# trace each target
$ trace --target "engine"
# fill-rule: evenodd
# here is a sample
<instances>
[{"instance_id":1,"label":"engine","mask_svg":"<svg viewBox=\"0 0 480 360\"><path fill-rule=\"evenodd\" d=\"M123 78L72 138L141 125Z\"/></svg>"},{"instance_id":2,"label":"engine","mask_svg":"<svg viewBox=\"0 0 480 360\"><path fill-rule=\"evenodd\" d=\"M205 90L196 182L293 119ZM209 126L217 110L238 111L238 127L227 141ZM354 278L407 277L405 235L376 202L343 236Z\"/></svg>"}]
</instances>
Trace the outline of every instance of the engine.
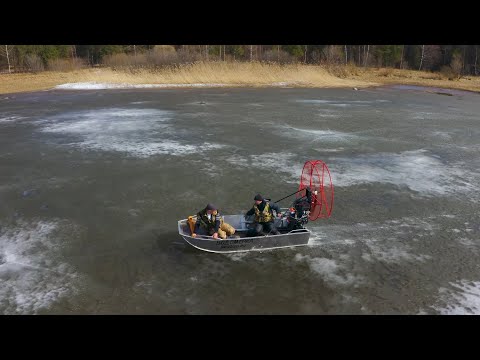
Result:
<instances>
[{"instance_id":1,"label":"engine","mask_svg":"<svg viewBox=\"0 0 480 360\"><path fill-rule=\"evenodd\" d=\"M307 186L305 189L305 195L295 200L289 210L287 219L288 223L288 227L287 227L289 231L298 229L302 229L308 222L312 201L312 194L310 189Z\"/></svg>"}]
</instances>

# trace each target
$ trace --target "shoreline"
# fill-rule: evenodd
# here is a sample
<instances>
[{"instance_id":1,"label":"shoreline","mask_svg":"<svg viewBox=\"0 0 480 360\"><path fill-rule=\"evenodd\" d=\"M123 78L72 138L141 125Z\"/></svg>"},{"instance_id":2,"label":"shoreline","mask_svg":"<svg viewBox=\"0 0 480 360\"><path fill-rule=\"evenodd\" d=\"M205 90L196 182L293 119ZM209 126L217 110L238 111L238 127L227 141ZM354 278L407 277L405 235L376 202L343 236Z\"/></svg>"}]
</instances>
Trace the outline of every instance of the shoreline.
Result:
<instances>
[{"instance_id":1,"label":"shoreline","mask_svg":"<svg viewBox=\"0 0 480 360\"><path fill-rule=\"evenodd\" d=\"M307 65L295 64L282 66L257 63L200 63L187 66L157 70L116 70L109 68L92 68L68 72L53 72L0 74L0 95L5 95L50 90L63 90L67 91L84 90L129 89L218 88L339 88L361 89L388 86L412 86L448 90L466 91L480 94L480 77L467 76L458 80L448 80L438 73L425 72L387 68L360 68L349 66L324 67L316 65Z\"/></svg>"},{"instance_id":2,"label":"shoreline","mask_svg":"<svg viewBox=\"0 0 480 360\"><path fill-rule=\"evenodd\" d=\"M378 84L366 86L348 87L304 86L298 83L272 84L254 85L230 84L208 84L204 83L196 84L133 84L95 83L72 83L68 84L63 84L50 89L40 90L43 91L81 91L104 90L141 90L139 89L150 90L197 89L199 88L208 89L216 89L220 88L225 89L264 89L269 88L286 89L290 88L307 89L333 88L340 89L347 89L359 91L369 89L379 89L383 88L410 91L423 91L429 93L451 96L458 95L462 95L462 93L479 94L480 96L480 91L425 85L403 84L398 83Z\"/></svg>"}]
</instances>

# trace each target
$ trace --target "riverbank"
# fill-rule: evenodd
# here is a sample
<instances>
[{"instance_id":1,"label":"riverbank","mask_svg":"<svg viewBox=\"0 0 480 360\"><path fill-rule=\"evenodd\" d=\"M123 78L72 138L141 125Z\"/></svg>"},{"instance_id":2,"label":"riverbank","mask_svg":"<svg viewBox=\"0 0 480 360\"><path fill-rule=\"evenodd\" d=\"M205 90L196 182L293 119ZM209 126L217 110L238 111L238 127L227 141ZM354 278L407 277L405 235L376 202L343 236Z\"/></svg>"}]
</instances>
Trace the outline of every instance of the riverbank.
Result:
<instances>
[{"instance_id":1,"label":"riverbank","mask_svg":"<svg viewBox=\"0 0 480 360\"><path fill-rule=\"evenodd\" d=\"M437 73L387 68L361 68L353 66L333 66L327 67L298 64L284 65L255 63L235 63L209 62L153 70L143 69L90 68L69 72L55 72L49 71L37 73L0 74L0 94L4 94L35 91L52 89L56 87L71 89L86 88L161 87L196 87L203 86L254 87L286 86L293 87L317 87L321 88L338 87L362 88L375 86L399 84L404 85L414 85L474 91L480 93L480 77L467 76L458 80L450 80L444 75Z\"/></svg>"}]
</instances>

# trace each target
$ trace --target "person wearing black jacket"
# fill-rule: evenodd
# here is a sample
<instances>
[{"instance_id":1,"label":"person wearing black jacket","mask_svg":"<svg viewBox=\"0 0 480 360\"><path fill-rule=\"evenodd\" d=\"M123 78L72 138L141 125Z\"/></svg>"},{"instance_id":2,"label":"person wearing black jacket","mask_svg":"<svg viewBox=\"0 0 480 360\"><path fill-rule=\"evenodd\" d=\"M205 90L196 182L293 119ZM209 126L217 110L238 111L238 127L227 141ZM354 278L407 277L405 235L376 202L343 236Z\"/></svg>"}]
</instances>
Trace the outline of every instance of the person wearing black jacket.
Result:
<instances>
[{"instance_id":1,"label":"person wearing black jacket","mask_svg":"<svg viewBox=\"0 0 480 360\"><path fill-rule=\"evenodd\" d=\"M280 208L277 204L269 202L264 199L262 195L258 194L254 198L255 202L252 208L245 214L245 218L254 214L255 214L254 227L247 232L247 236L260 236L272 234L275 235L281 234L274 225L274 221L275 217L273 213L273 209L280 218L282 216Z\"/></svg>"},{"instance_id":2,"label":"person wearing black jacket","mask_svg":"<svg viewBox=\"0 0 480 360\"><path fill-rule=\"evenodd\" d=\"M225 239L235 233L235 229L230 225L224 222L222 217L218 211L218 209L213 204L209 203L204 209L197 213L197 220L191 237L196 237L198 233L198 235L203 235L212 236L216 239L219 237Z\"/></svg>"}]
</instances>

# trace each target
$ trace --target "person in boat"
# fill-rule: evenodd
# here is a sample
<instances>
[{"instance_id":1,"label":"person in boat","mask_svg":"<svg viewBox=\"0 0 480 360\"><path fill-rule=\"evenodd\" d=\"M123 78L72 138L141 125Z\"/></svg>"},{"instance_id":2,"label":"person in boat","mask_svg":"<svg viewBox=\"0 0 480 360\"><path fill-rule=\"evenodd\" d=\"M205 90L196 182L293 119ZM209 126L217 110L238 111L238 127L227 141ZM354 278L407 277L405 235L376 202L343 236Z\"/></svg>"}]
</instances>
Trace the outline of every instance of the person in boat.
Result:
<instances>
[{"instance_id":1,"label":"person in boat","mask_svg":"<svg viewBox=\"0 0 480 360\"><path fill-rule=\"evenodd\" d=\"M277 204L267 201L261 194L257 194L254 198L255 203L251 209L245 214L245 218L254 214L255 214L254 227L247 232L247 236L259 236L272 234L275 235L281 234L276 228L274 224L275 217L273 211L274 209L277 214L280 218L282 216L280 208Z\"/></svg>"},{"instance_id":2,"label":"person in boat","mask_svg":"<svg viewBox=\"0 0 480 360\"><path fill-rule=\"evenodd\" d=\"M198 235L203 235L212 236L216 239L219 237L223 239L234 234L235 232L235 228L229 224L223 221L223 219L218 210L214 205L209 203L204 209L197 213L197 218L192 236L192 237L196 237L198 233Z\"/></svg>"}]
</instances>

